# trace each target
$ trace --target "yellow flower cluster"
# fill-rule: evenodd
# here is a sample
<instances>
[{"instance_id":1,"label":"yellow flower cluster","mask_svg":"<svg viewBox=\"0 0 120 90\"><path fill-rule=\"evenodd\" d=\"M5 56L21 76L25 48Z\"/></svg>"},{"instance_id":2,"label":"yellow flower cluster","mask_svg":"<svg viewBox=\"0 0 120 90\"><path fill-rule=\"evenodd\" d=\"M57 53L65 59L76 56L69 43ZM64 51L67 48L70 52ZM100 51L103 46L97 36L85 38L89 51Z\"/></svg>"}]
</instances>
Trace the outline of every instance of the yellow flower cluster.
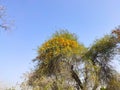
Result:
<instances>
[{"instance_id":1,"label":"yellow flower cluster","mask_svg":"<svg viewBox=\"0 0 120 90\"><path fill-rule=\"evenodd\" d=\"M45 59L49 59L53 58L53 57L58 55L61 54L69 56L73 54L75 54L79 52L80 45L79 44L77 41L75 41L68 39L60 37L55 37L57 38L53 38L44 43L39 49L38 54L39 52L40 57Z\"/></svg>"}]
</instances>

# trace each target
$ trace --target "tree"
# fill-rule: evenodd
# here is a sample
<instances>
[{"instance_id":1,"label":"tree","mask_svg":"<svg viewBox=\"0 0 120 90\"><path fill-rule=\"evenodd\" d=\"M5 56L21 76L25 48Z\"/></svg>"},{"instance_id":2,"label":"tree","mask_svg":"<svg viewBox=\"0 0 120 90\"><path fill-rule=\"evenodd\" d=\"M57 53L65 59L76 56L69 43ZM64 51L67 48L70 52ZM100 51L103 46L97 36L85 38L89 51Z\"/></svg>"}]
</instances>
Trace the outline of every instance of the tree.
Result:
<instances>
[{"instance_id":1,"label":"tree","mask_svg":"<svg viewBox=\"0 0 120 90\"><path fill-rule=\"evenodd\" d=\"M74 84L75 80L77 85L83 88L82 84L78 76L74 70L74 65L77 65L77 62L79 62L79 60L78 58L83 55L84 52L82 52L86 50L85 49L83 45L78 43L77 38L75 34L72 34L67 31L59 31L61 32L56 32L52 37L51 39L47 41L39 48L38 53L39 54L37 58L36 58L38 61L38 65L36 70L33 74L29 82L30 85L34 85L34 82L40 85L40 83L42 84L44 83L39 82L38 78L41 79L45 77L46 78L51 82L53 86L50 88L55 88L57 84L64 83L64 85L67 85L64 88L67 86L72 88L73 87L67 84L69 83ZM40 87L42 87L41 85ZM65 81L66 80L68 81Z\"/></svg>"},{"instance_id":2,"label":"tree","mask_svg":"<svg viewBox=\"0 0 120 90\"><path fill-rule=\"evenodd\" d=\"M4 5L0 4L0 28L3 30L9 30L10 29L10 25L11 23L12 25L11 20L9 20L6 13L6 9Z\"/></svg>"},{"instance_id":3,"label":"tree","mask_svg":"<svg viewBox=\"0 0 120 90\"><path fill-rule=\"evenodd\" d=\"M87 48L83 44L79 43L75 34L69 32L64 30L56 32L50 39L41 45L38 49L38 55L35 59L34 61L37 61L37 65L35 69L30 75L27 81L28 85L33 87L33 89L37 88L47 90L88 90L91 88L92 90L96 90L99 86L104 86L108 88L110 84L111 86L111 82L112 80L116 81L113 79L115 72L115 71L110 64L110 62L115 59L113 59L115 55L118 55L119 51L120 33L120 29L118 28L114 30L113 30L111 34L107 35L106 35L102 38L95 41L92 46ZM116 87L115 84L114 87Z\"/></svg>"}]
</instances>

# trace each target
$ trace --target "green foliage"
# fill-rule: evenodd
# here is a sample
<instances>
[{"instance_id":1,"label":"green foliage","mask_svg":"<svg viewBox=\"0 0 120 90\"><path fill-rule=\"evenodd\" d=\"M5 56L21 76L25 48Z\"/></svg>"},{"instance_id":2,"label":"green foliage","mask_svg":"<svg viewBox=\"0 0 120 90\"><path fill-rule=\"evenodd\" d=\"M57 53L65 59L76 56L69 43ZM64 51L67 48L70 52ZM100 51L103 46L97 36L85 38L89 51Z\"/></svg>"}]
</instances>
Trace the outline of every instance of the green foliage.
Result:
<instances>
[{"instance_id":1,"label":"green foliage","mask_svg":"<svg viewBox=\"0 0 120 90\"><path fill-rule=\"evenodd\" d=\"M96 60L93 58L97 58L101 57L99 58L104 57L109 58L113 56L114 54L115 46L116 48L115 38L110 35L107 35L105 36L101 39L100 40L96 40L92 46L92 48L91 46L89 51L88 51L86 56L88 56L91 60L93 59ZM108 60L107 58L106 61Z\"/></svg>"},{"instance_id":2,"label":"green foliage","mask_svg":"<svg viewBox=\"0 0 120 90\"><path fill-rule=\"evenodd\" d=\"M88 51L88 53L87 51L84 57L85 57L85 60L90 60L86 62L92 61L93 66L98 67L99 69L97 72L94 67L94 71L93 72L97 74L95 76L99 77L98 78L97 82L98 81L101 83L107 83L112 76L113 69L112 69L110 64L108 63L112 61L114 57L117 53L117 49L116 51L117 47L116 39L117 38L113 37L113 35L105 35L104 37L95 41Z\"/></svg>"},{"instance_id":3,"label":"green foliage","mask_svg":"<svg viewBox=\"0 0 120 90\"><path fill-rule=\"evenodd\" d=\"M59 37L57 38L61 37L65 38L69 40L77 41L78 38L76 34L68 32L67 30L59 30L61 31L57 31L53 34L52 38L54 38Z\"/></svg>"},{"instance_id":4,"label":"green foliage","mask_svg":"<svg viewBox=\"0 0 120 90\"><path fill-rule=\"evenodd\" d=\"M106 88L106 90L120 90L120 74L116 73L114 73L114 75L111 80L110 79Z\"/></svg>"},{"instance_id":5,"label":"green foliage","mask_svg":"<svg viewBox=\"0 0 120 90\"><path fill-rule=\"evenodd\" d=\"M106 90L106 88L102 87L101 86L100 90Z\"/></svg>"}]
</instances>

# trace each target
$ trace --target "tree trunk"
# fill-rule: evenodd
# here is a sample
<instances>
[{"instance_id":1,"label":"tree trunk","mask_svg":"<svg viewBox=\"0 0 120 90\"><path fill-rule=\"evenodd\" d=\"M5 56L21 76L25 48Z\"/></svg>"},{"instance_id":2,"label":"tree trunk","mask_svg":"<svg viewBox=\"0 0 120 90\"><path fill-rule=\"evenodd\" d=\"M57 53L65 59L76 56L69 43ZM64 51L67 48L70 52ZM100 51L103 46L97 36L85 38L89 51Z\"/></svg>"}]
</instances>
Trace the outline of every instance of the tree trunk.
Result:
<instances>
[{"instance_id":1,"label":"tree trunk","mask_svg":"<svg viewBox=\"0 0 120 90\"><path fill-rule=\"evenodd\" d=\"M77 85L82 89L80 90L83 90L83 86L81 81L78 76L73 69L73 64L71 67L71 72L72 78L76 81Z\"/></svg>"}]
</instances>

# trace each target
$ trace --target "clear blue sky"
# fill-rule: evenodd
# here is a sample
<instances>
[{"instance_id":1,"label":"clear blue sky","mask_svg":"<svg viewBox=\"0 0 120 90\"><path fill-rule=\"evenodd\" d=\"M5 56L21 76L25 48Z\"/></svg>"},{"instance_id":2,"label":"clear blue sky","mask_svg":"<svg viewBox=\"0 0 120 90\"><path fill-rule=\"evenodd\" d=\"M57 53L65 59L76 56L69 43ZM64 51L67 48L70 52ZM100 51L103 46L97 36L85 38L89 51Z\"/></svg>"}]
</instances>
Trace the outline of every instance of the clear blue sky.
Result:
<instances>
[{"instance_id":1,"label":"clear blue sky","mask_svg":"<svg viewBox=\"0 0 120 90\"><path fill-rule=\"evenodd\" d=\"M89 46L95 39L101 37L107 33L108 33L117 26L120 25L120 0L4 0L6 1L2 3L7 7L7 12L11 19L12 18L15 22L14 29L10 32L0 32L0 82L2 81L6 83L14 83L21 80L21 76L27 71L28 71L33 67L32 60L36 57L37 53L37 47L39 46L53 34L56 30L63 29L67 29L71 32L75 33L79 36L79 40L87 46Z\"/></svg>"}]
</instances>

